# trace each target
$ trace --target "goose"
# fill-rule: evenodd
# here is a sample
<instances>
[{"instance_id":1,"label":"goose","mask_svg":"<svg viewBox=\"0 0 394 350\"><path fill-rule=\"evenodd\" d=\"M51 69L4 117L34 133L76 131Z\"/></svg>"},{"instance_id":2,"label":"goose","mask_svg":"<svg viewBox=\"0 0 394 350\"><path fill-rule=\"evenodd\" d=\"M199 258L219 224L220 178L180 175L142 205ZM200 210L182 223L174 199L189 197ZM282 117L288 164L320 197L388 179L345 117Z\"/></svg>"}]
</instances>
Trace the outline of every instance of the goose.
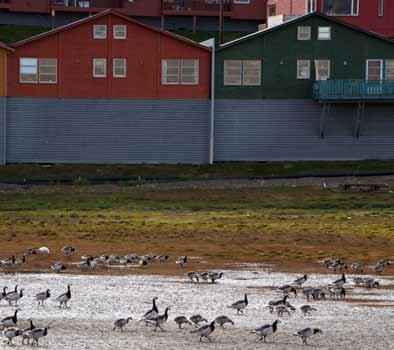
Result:
<instances>
[{"instance_id":1,"label":"goose","mask_svg":"<svg viewBox=\"0 0 394 350\"><path fill-rule=\"evenodd\" d=\"M347 270L348 269L346 264L340 259L339 259L331 263L330 265L331 266L327 267L334 270L334 272L337 272L338 268L342 273L343 269Z\"/></svg>"},{"instance_id":2,"label":"goose","mask_svg":"<svg viewBox=\"0 0 394 350\"><path fill-rule=\"evenodd\" d=\"M227 323L231 323L234 327L234 323L229 317L222 315L224 316L220 316L215 319L215 321L220 327L224 329L224 325Z\"/></svg>"},{"instance_id":3,"label":"goose","mask_svg":"<svg viewBox=\"0 0 394 350\"><path fill-rule=\"evenodd\" d=\"M64 246L61 250L62 253L66 256L68 256L77 251L76 250L74 247L70 246Z\"/></svg>"},{"instance_id":4,"label":"goose","mask_svg":"<svg viewBox=\"0 0 394 350\"><path fill-rule=\"evenodd\" d=\"M71 293L71 287L69 284L67 287L67 292L62 294L55 299L61 304L59 306L61 309L62 305L66 308L67 308L67 304L70 300L72 296Z\"/></svg>"},{"instance_id":5,"label":"goose","mask_svg":"<svg viewBox=\"0 0 394 350\"><path fill-rule=\"evenodd\" d=\"M312 296L314 300L316 300L325 299L326 291L325 289L319 288L313 288L312 292Z\"/></svg>"},{"instance_id":6,"label":"goose","mask_svg":"<svg viewBox=\"0 0 394 350\"><path fill-rule=\"evenodd\" d=\"M232 304L230 307L237 310L237 314L242 313L243 313L243 311L248 305L248 298L246 293L243 300L240 300Z\"/></svg>"},{"instance_id":7,"label":"goose","mask_svg":"<svg viewBox=\"0 0 394 350\"><path fill-rule=\"evenodd\" d=\"M218 273L216 272L214 273L210 273L209 275L209 279L210 279L212 283L217 283L215 282L223 277L223 273L222 272Z\"/></svg>"},{"instance_id":8,"label":"goose","mask_svg":"<svg viewBox=\"0 0 394 350\"><path fill-rule=\"evenodd\" d=\"M44 292L39 293L36 295L36 299L38 303L39 306L41 302L42 307L44 304L45 300L49 299L51 295L49 289L48 289Z\"/></svg>"},{"instance_id":9,"label":"goose","mask_svg":"<svg viewBox=\"0 0 394 350\"><path fill-rule=\"evenodd\" d=\"M184 266L188 261L188 260L187 256L183 256L179 258L178 258L176 262L176 264L183 268Z\"/></svg>"},{"instance_id":10,"label":"goose","mask_svg":"<svg viewBox=\"0 0 394 350\"><path fill-rule=\"evenodd\" d=\"M202 322L208 322L207 319L204 318L200 315L194 315L190 317L190 320L193 324L194 323L195 326L200 326L198 325Z\"/></svg>"},{"instance_id":11,"label":"goose","mask_svg":"<svg viewBox=\"0 0 394 350\"><path fill-rule=\"evenodd\" d=\"M83 261L92 260L90 261L94 260L94 256L90 255L83 255L82 257L81 255L81 258ZM107 258L108 260L108 255Z\"/></svg>"},{"instance_id":12,"label":"goose","mask_svg":"<svg viewBox=\"0 0 394 350\"><path fill-rule=\"evenodd\" d=\"M199 282L199 275L195 272L192 271L187 273L186 272L185 276L189 277L190 281L193 282L194 282L194 278L196 281L197 282Z\"/></svg>"},{"instance_id":13,"label":"goose","mask_svg":"<svg viewBox=\"0 0 394 350\"><path fill-rule=\"evenodd\" d=\"M62 271L66 270L66 266L62 263L61 262L57 262L50 266L51 269L57 273L61 272Z\"/></svg>"},{"instance_id":14,"label":"goose","mask_svg":"<svg viewBox=\"0 0 394 350\"><path fill-rule=\"evenodd\" d=\"M283 314L286 313L289 315L287 316L291 316L291 314L288 307L285 305L278 305L280 306L276 306L275 309L276 310L279 317L283 317Z\"/></svg>"},{"instance_id":15,"label":"goose","mask_svg":"<svg viewBox=\"0 0 394 350\"><path fill-rule=\"evenodd\" d=\"M29 339L32 339L32 346L36 345L37 347L38 345L40 337L41 338L47 336L48 332L48 328L36 328L38 329L34 329L28 332L29 334Z\"/></svg>"},{"instance_id":16,"label":"goose","mask_svg":"<svg viewBox=\"0 0 394 350\"><path fill-rule=\"evenodd\" d=\"M24 333L23 332L21 329L17 328L7 328L3 333L3 335L9 340L5 343L12 346L12 342L13 338L20 336Z\"/></svg>"},{"instance_id":17,"label":"goose","mask_svg":"<svg viewBox=\"0 0 394 350\"><path fill-rule=\"evenodd\" d=\"M334 281L332 284L333 285L337 287L343 287L343 285L347 282L345 274L343 273L341 278Z\"/></svg>"},{"instance_id":18,"label":"goose","mask_svg":"<svg viewBox=\"0 0 394 350\"><path fill-rule=\"evenodd\" d=\"M22 345L25 345L25 341L27 341L27 345L29 345L29 343L30 337L29 339L30 332L31 330L36 329L36 328L31 319L28 321L30 322L30 326L27 328L23 330L22 339Z\"/></svg>"},{"instance_id":19,"label":"goose","mask_svg":"<svg viewBox=\"0 0 394 350\"><path fill-rule=\"evenodd\" d=\"M14 265L18 265L25 264L26 262L26 257L24 254L23 257L20 259L15 259L14 264Z\"/></svg>"},{"instance_id":20,"label":"goose","mask_svg":"<svg viewBox=\"0 0 394 350\"><path fill-rule=\"evenodd\" d=\"M0 302L6 297L7 293L6 291L8 288L9 287L5 286L3 287L3 291L0 295Z\"/></svg>"},{"instance_id":21,"label":"goose","mask_svg":"<svg viewBox=\"0 0 394 350\"><path fill-rule=\"evenodd\" d=\"M296 333L294 333L294 336L298 336L302 339L303 343L303 344L307 344L307 339L312 336L319 333L321 334L323 333L320 329L316 328L306 328L302 330L301 330Z\"/></svg>"},{"instance_id":22,"label":"goose","mask_svg":"<svg viewBox=\"0 0 394 350\"><path fill-rule=\"evenodd\" d=\"M285 295L283 299L272 301L269 302L267 307L268 307L271 313L272 313L275 307L278 306L282 305L286 306L288 297L288 295Z\"/></svg>"},{"instance_id":23,"label":"goose","mask_svg":"<svg viewBox=\"0 0 394 350\"><path fill-rule=\"evenodd\" d=\"M293 286L286 284L288 285L284 285L280 287L279 286L279 290L285 294L283 295L290 295L288 294L293 293L295 298L297 296L297 292L295 288Z\"/></svg>"},{"instance_id":24,"label":"goose","mask_svg":"<svg viewBox=\"0 0 394 350\"><path fill-rule=\"evenodd\" d=\"M205 281L208 282L209 278L209 274L208 272L204 272L200 274L200 278Z\"/></svg>"},{"instance_id":25,"label":"goose","mask_svg":"<svg viewBox=\"0 0 394 350\"><path fill-rule=\"evenodd\" d=\"M50 250L46 247L42 247L38 249L37 248L37 252L40 254L50 254Z\"/></svg>"},{"instance_id":26,"label":"goose","mask_svg":"<svg viewBox=\"0 0 394 350\"><path fill-rule=\"evenodd\" d=\"M24 253L26 255L36 255L37 253L36 249L30 248L29 248L25 250Z\"/></svg>"},{"instance_id":27,"label":"goose","mask_svg":"<svg viewBox=\"0 0 394 350\"><path fill-rule=\"evenodd\" d=\"M354 263L351 265L351 269L357 273L361 273L365 271L364 270L365 266L363 264L359 263Z\"/></svg>"},{"instance_id":28,"label":"goose","mask_svg":"<svg viewBox=\"0 0 394 350\"><path fill-rule=\"evenodd\" d=\"M340 298L342 299L346 297L346 290L342 287L337 287L332 289L331 290L331 296L333 297Z\"/></svg>"},{"instance_id":29,"label":"goose","mask_svg":"<svg viewBox=\"0 0 394 350\"><path fill-rule=\"evenodd\" d=\"M16 260L14 254L11 258L5 259L0 262L1 265L6 266L10 266L14 265L14 264Z\"/></svg>"},{"instance_id":30,"label":"goose","mask_svg":"<svg viewBox=\"0 0 394 350\"><path fill-rule=\"evenodd\" d=\"M353 281L356 285L360 285L364 283L365 279L361 277L355 277L354 279L353 277Z\"/></svg>"},{"instance_id":31,"label":"goose","mask_svg":"<svg viewBox=\"0 0 394 350\"><path fill-rule=\"evenodd\" d=\"M303 294L307 299L308 302L311 297L313 297L314 291L314 289L313 288L304 288L302 291Z\"/></svg>"},{"instance_id":32,"label":"goose","mask_svg":"<svg viewBox=\"0 0 394 350\"><path fill-rule=\"evenodd\" d=\"M174 320L177 325L178 325L179 329L181 329L183 324L187 324L192 325L192 323L184 316L179 316L174 319Z\"/></svg>"},{"instance_id":33,"label":"goose","mask_svg":"<svg viewBox=\"0 0 394 350\"><path fill-rule=\"evenodd\" d=\"M366 278L363 283L367 288L374 288L374 287L378 288L380 287L380 283L374 279L372 278Z\"/></svg>"},{"instance_id":34,"label":"goose","mask_svg":"<svg viewBox=\"0 0 394 350\"><path fill-rule=\"evenodd\" d=\"M132 319L132 317L129 317L125 319L119 319L114 322L114 326L112 330L115 331L117 330L115 329L120 329L120 331L121 331L125 330L123 329Z\"/></svg>"},{"instance_id":35,"label":"goose","mask_svg":"<svg viewBox=\"0 0 394 350\"><path fill-rule=\"evenodd\" d=\"M379 264L375 266L371 269L376 273L380 273L384 270L385 266L386 265L380 264Z\"/></svg>"},{"instance_id":36,"label":"goose","mask_svg":"<svg viewBox=\"0 0 394 350\"><path fill-rule=\"evenodd\" d=\"M263 340L265 343L266 341L266 337L273 334L277 331L277 325L282 322L278 321L280 320L277 320L271 324L266 324L260 327L255 329L254 332L258 334L260 337L259 341Z\"/></svg>"},{"instance_id":37,"label":"goose","mask_svg":"<svg viewBox=\"0 0 394 350\"><path fill-rule=\"evenodd\" d=\"M208 336L211 334L215 331L215 321L213 321L209 324L205 325L201 327L196 331L193 332L200 334L200 342L202 342L202 339L205 338L209 340L211 343L212 339Z\"/></svg>"},{"instance_id":38,"label":"goose","mask_svg":"<svg viewBox=\"0 0 394 350\"><path fill-rule=\"evenodd\" d=\"M14 327L17 325L18 319L17 314L20 309L16 309L13 316L10 316L5 318L0 321L0 325L1 329L12 327Z\"/></svg>"},{"instance_id":39,"label":"goose","mask_svg":"<svg viewBox=\"0 0 394 350\"><path fill-rule=\"evenodd\" d=\"M300 309L303 313L304 316L311 315L312 310L313 311L317 311L317 310L309 305L304 305L300 307Z\"/></svg>"},{"instance_id":40,"label":"goose","mask_svg":"<svg viewBox=\"0 0 394 350\"><path fill-rule=\"evenodd\" d=\"M93 259L93 260L96 264L100 264L102 265L106 263L109 257L108 255L103 255L94 259L92 258L94 257L90 256L91 260ZM130 261L130 260L126 255L125 258L126 260ZM86 260L88 259L84 259L82 260Z\"/></svg>"},{"instance_id":41,"label":"goose","mask_svg":"<svg viewBox=\"0 0 394 350\"><path fill-rule=\"evenodd\" d=\"M107 264L115 264L119 263L120 260L118 256L114 255L110 255L107 260Z\"/></svg>"},{"instance_id":42,"label":"goose","mask_svg":"<svg viewBox=\"0 0 394 350\"><path fill-rule=\"evenodd\" d=\"M15 307L16 306L18 305L18 301L24 296L24 289L20 289L20 291L18 292L16 291L9 293L5 296L5 300L8 301L9 305L12 306L12 302L14 302Z\"/></svg>"},{"instance_id":43,"label":"goose","mask_svg":"<svg viewBox=\"0 0 394 350\"><path fill-rule=\"evenodd\" d=\"M295 281L294 279L294 284L297 286L302 286L308 279L308 275L306 274L305 273L302 277L298 278Z\"/></svg>"},{"instance_id":44,"label":"goose","mask_svg":"<svg viewBox=\"0 0 394 350\"><path fill-rule=\"evenodd\" d=\"M162 327L163 324L167 322L168 318L168 312L170 309L168 306L165 310L165 313L161 315L157 315L156 317L150 319L149 322L153 324L155 326L154 330L156 333L157 329L158 328L159 328L163 331L165 331Z\"/></svg>"},{"instance_id":45,"label":"goose","mask_svg":"<svg viewBox=\"0 0 394 350\"><path fill-rule=\"evenodd\" d=\"M94 262L93 264L91 259L87 259L86 261L82 262L81 262L76 266L81 270L94 270L96 266Z\"/></svg>"},{"instance_id":46,"label":"goose","mask_svg":"<svg viewBox=\"0 0 394 350\"><path fill-rule=\"evenodd\" d=\"M164 255L157 257L157 260L160 262L158 263L162 263L166 262L169 258L169 256L167 255Z\"/></svg>"},{"instance_id":47,"label":"goose","mask_svg":"<svg viewBox=\"0 0 394 350\"><path fill-rule=\"evenodd\" d=\"M152 308L148 311L145 313L140 321L145 321L145 322L149 321L154 318L158 316L159 312L158 307L157 309L156 301L158 298L159 297L154 297L152 301Z\"/></svg>"}]
</instances>

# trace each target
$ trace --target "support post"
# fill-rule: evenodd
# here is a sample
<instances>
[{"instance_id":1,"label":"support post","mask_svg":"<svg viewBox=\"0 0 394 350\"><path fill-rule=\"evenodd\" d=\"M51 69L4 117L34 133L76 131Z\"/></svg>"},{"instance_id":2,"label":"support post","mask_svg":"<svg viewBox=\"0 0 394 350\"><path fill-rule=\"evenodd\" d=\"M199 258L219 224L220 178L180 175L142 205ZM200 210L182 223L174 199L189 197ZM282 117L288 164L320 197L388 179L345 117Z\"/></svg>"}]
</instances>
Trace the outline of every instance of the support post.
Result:
<instances>
[{"instance_id":1,"label":"support post","mask_svg":"<svg viewBox=\"0 0 394 350\"><path fill-rule=\"evenodd\" d=\"M195 34L197 31L197 16L193 16L193 33Z\"/></svg>"},{"instance_id":2,"label":"support post","mask_svg":"<svg viewBox=\"0 0 394 350\"><path fill-rule=\"evenodd\" d=\"M365 102L359 102L357 108L357 113L354 130L354 137L357 139L359 139L361 131L361 127L362 121L364 117L365 113Z\"/></svg>"},{"instance_id":3,"label":"support post","mask_svg":"<svg viewBox=\"0 0 394 350\"><path fill-rule=\"evenodd\" d=\"M222 44L224 43L224 0L220 0L219 20L219 43Z\"/></svg>"},{"instance_id":4,"label":"support post","mask_svg":"<svg viewBox=\"0 0 394 350\"><path fill-rule=\"evenodd\" d=\"M329 113L330 107L330 105L325 103L323 105L321 114L320 119L320 124L319 135L322 140L325 136L325 121L327 113Z\"/></svg>"},{"instance_id":5,"label":"support post","mask_svg":"<svg viewBox=\"0 0 394 350\"><path fill-rule=\"evenodd\" d=\"M161 17L161 29L163 29L164 31L165 27L165 16L164 13Z\"/></svg>"}]
</instances>

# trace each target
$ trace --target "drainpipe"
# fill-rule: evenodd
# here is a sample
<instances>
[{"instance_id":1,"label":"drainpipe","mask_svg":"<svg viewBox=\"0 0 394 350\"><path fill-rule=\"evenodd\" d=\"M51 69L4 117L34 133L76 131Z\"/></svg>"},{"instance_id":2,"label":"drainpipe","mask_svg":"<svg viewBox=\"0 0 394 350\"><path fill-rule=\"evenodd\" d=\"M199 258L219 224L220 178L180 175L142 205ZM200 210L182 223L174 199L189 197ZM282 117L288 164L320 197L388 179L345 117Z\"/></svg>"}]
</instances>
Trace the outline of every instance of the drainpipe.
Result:
<instances>
[{"instance_id":1,"label":"drainpipe","mask_svg":"<svg viewBox=\"0 0 394 350\"><path fill-rule=\"evenodd\" d=\"M3 109L3 155L2 164L4 164L5 165L7 161L7 99L9 98L5 96L4 98Z\"/></svg>"}]
</instances>

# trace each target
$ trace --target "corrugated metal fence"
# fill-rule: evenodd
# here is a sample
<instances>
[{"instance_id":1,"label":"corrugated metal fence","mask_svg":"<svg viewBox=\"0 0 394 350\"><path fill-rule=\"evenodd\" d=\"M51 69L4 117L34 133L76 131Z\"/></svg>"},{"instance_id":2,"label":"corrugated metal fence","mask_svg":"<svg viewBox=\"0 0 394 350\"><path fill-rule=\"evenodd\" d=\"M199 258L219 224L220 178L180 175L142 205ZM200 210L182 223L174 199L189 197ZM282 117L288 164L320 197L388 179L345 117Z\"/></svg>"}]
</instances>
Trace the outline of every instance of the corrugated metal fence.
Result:
<instances>
[{"instance_id":1,"label":"corrugated metal fence","mask_svg":"<svg viewBox=\"0 0 394 350\"><path fill-rule=\"evenodd\" d=\"M340 105L332 106L330 114L326 117L325 126L325 137L320 139L320 123L321 105L311 100L216 100L215 147L215 161L263 161L296 160L346 160L369 159L394 159L394 104L380 104L366 105L365 116L361 123L360 138L353 137L356 113L356 105Z\"/></svg>"},{"instance_id":2,"label":"corrugated metal fence","mask_svg":"<svg viewBox=\"0 0 394 350\"><path fill-rule=\"evenodd\" d=\"M209 146L209 102L205 100L115 100L41 99L8 98L7 147L7 162L12 163L204 163L208 162Z\"/></svg>"}]
</instances>

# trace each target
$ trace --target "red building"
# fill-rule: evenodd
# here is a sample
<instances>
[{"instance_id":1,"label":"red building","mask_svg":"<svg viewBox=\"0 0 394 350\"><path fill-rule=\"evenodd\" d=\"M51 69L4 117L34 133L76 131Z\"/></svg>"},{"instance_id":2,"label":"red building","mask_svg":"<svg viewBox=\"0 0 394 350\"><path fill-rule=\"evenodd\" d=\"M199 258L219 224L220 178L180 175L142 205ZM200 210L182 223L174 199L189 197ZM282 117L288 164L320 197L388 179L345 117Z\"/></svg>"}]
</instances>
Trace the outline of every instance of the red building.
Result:
<instances>
[{"instance_id":1,"label":"red building","mask_svg":"<svg viewBox=\"0 0 394 350\"><path fill-rule=\"evenodd\" d=\"M158 22L165 26L166 18L174 20L181 17L193 18L193 25L197 28L199 19L206 18L218 17L219 14L220 0L109 0L6 0L0 0L0 9L8 10L11 13L25 13L62 14L66 13L84 15L101 12L106 9L112 8L128 16L149 18L159 20ZM266 0L224 0L224 16L229 21L256 21L256 27L258 23L265 23L266 19Z\"/></svg>"},{"instance_id":2,"label":"red building","mask_svg":"<svg viewBox=\"0 0 394 350\"><path fill-rule=\"evenodd\" d=\"M275 16L291 17L305 14L314 11L319 11L327 15L332 16L352 24L388 37L394 37L394 1L390 0L267 0L267 13L270 22L274 23L281 20L279 18L275 19Z\"/></svg>"},{"instance_id":3,"label":"red building","mask_svg":"<svg viewBox=\"0 0 394 350\"><path fill-rule=\"evenodd\" d=\"M15 53L8 58L8 96L52 97L61 98L91 98L124 99L148 98L157 99L167 98L188 99L204 99L209 97L210 89L210 49L162 30L147 26L111 10L107 10L99 14L14 44Z\"/></svg>"}]
</instances>

